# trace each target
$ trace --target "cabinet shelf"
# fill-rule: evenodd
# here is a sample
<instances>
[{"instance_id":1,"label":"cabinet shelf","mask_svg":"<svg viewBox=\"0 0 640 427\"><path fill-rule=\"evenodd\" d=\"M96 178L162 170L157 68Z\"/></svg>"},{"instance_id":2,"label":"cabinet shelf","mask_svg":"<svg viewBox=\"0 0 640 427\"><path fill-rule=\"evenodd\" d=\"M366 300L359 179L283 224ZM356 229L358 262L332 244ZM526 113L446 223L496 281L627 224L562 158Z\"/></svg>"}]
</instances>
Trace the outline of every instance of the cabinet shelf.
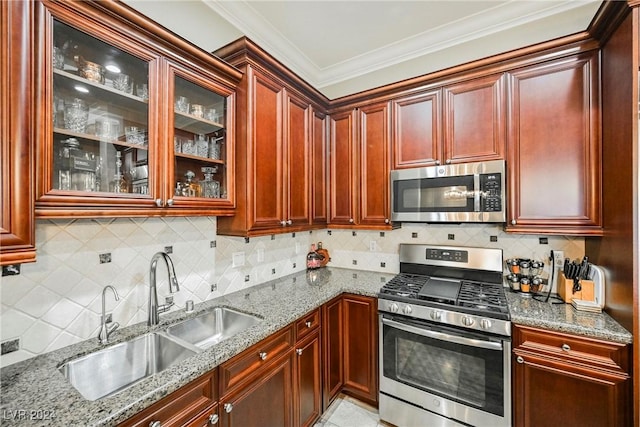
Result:
<instances>
[{"instance_id":1,"label":"cabinet shelf","mask_svg":"<svg viewBox=\"0 0 640 427\"><path fill-rule=\"evenodd\" d=\"M218 159L212 159L199 156L180 153L175 153L174 155L177 159L181 158L186 159L198 161L202 163L204 163L218 166L219 165L223 165L226 163L222 160Z\"/></svg>"},{"instance_id":2,"label":"cabinet shelf","mask_svg":"<svg viewBox=\"0 0 640 427\"><path fill-rule=\"evenodd\" d=\"M220 124L220 123L201 118L188 114L177 111L174 111L175 115L175 127L185 131L197 134L210 134L224 128L224 125Z\"/></svg>"},{"instance_id":3,"label":"cabinet shelf","mask_svg":"<svg viewBox=\"0 0 640 427\"><path fill-rule=\"evenodd\" d=\"M81 133L72 131L67 129L59 128L54 128L54 133L65 136L70 137L81 138L87 140L98 142L102 142L123 147L126 147L144 150L148 150L148 144L142 145L129 143L115 139L107 139L91 134Z\"/></svg>"},{"instance_id":4,"label":"cabinet shelf","mask_svg":"<svg viewBox=\"0 0 640 427\"><path fill-rule=\"evenodd\" d=\"M149 104L145 99L129 93L115 89L106 85L91 81L71 73L72 72L56 69L54 69L54 76L58 76L62 77L59 81L66 89L75 90L73 86L74 82L83 84L92 88L95 88L102 92L101 95L107 95L107 99L100 98L106 101L116 100L120 102L123 100L128 100L133 103L134 108L139 109L140 104Z\"/></svg>"}]
</instances>

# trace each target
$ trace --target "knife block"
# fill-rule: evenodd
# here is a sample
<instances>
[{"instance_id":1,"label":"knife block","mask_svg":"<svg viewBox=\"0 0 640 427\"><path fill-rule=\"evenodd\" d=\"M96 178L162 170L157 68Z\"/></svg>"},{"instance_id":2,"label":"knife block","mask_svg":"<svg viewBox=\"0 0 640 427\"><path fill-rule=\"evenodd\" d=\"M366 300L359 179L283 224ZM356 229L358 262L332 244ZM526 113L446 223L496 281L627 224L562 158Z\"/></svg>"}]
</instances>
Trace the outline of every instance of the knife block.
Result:
<instances>
[{"instance_id":1,"label":"knife block","mask_svg":"<svg viewBox=\"0 0 640 427\"><path fill-rule=\"evenodd\" d=\"M570 304L574 298L575 299L590 301L595 301L594 282L586 279L580 280L581 287L581 291L573 293L573 289L574 281L565 277L564 273L561 272L558 281L558 294L563 301Z\"/></svg>"}]
</instances>

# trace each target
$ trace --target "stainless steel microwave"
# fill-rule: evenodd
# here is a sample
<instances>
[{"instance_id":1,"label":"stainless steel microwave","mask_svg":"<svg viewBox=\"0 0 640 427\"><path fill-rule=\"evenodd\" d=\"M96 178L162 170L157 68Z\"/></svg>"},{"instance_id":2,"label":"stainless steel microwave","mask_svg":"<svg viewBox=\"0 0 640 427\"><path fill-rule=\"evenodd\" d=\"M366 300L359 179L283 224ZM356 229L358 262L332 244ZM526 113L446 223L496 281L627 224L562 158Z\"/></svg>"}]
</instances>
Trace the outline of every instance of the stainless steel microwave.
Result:
<instances>
[{"instance_id":1,"label":"stainless steel microwave","mask_svg":"<svg viewBox=\"0 0 640 427\"><path fill-rule=\"evenodd\" d=\"M401 222L485 222L496 223L505 222L506 217L505 184L505 162L501 160L445 165L391 171L391 201L392 221Z\"/></svg>"}]
</instances>

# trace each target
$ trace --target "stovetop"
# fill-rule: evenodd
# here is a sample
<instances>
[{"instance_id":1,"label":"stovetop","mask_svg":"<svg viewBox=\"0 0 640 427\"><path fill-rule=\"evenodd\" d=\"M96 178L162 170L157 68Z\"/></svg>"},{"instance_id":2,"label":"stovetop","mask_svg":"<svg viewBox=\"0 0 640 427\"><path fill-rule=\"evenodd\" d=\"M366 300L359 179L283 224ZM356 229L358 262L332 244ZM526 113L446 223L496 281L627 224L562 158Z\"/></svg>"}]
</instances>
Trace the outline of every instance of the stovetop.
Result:
<instances>
[{"instance_id":1,"label":"stovetop","mask_svg":"<svg viewBox=\"0 0 640 427\"><path fill-rule=\"evenodd\" d=\"M444 308L449 310L458 311L496 318L509 320L509 312L505 294L502 283L490 283L434 277L404 273L400 273L382 287L378 297L414 304Z\"/></svg>"}]
</instances>

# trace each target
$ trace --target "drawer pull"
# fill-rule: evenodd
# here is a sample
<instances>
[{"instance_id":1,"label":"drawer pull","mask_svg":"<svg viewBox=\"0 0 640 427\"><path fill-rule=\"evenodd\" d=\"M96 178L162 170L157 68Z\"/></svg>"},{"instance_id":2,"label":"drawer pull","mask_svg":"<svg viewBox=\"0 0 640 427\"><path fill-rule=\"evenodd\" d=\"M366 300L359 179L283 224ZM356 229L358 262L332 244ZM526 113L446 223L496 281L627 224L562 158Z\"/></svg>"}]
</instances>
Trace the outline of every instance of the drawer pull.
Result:
<instances>
[{"instance_id":1,"label":"drawer pull","mask_svg":"<svg viewBox=\"0 0 640 427\"><path fill-rule=\"evenodd\" d=\"M563 344L561 347L562 350L567 352L571 350L570 346L567 344Z\"/></svg>"},{"instance_id":2,"label":"drawer pull","mask_svg":"<svg viewBox=\"0 0 640 427\"><path fill-rule=\"evenodd\" d=\"M312 324L312 322L310 321L306 321L305 324L307 328L311 328Z\"/></svg>"},{"instance_id":3,"label":"drawer pull","mask_svg":"<svg viewBox=\"0 0 640 427\"><path fill-rule=\"evenodd\" d=\"M214 425L218 423L219 418L218 414L217 414L213 413L215 414L211 414L209 418L209 423L210 425Z\"/></svg>"},{"instance_id":4,"label":"drawer pull","mask_svg":"<svg viewBox=\"0 0 640 427\"><path fill-rule=\"evenodd\" d=\"M267 357L267 353L265 352L260 352L259 354L259 358L264 361Z\"/></svg>"},{"instance_id":5,"label":"drawer pull","mask_svg":"<svg viewBox=\"0 0 640 427\"><path fill-rule=\"evenodd\" d=\"M296 349L296 353L299 357L300 356L303 354L303 350L299 348L300 349Z\"/></svg>"},{"instance_id":6,"label":"drawer pull","mask_svg":"<svg viewBox=\"0 0 640 427\"><path fill-rule=\"evenodd\" d=\"M519 355L516 359L517 363L521 363L520 364L524 363L524 359L520 356Z\"/></svg>"},{"instance_id":7,"label":"drawer pull","mask_svg":"<svg viewBox=\"0 0 640 427\"><path fill-rule=\"evenodd\" d=\"M230 403L225 403L223 407L225 411L225 412L230 413L233 409L233 405Z\"/></svg>"},{"instance_id":8,"label":"drawer pull","mask_svg":"<svg viewBox=\"0 0 640 427\"><path fill-rule=\"evenodd\" d=\"M162 427L162 425L160 421L152 421L149 423L149 427Z\"/></svg>"}]
</instances>

